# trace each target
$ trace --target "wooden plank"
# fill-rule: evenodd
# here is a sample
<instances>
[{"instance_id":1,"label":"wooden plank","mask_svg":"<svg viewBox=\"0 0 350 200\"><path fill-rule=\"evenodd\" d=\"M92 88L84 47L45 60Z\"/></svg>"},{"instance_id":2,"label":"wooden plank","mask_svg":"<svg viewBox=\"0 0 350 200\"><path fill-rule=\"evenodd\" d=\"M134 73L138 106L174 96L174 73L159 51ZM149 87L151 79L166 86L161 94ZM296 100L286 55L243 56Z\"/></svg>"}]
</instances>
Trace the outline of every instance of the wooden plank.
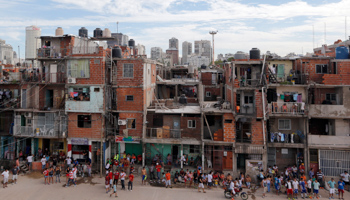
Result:
<instances>
[{"instance_id":1,"label":"wooden plank","mask_svg":"<svg viewBox=\"0 0 350 200\"><path fill-rule=\"evenodd\" d=\"M205 114L203 114L205 119L206 124L210 134L211 138L212 141L213 139L213 138L209 125Z\"/></svg>"}]
</instances>

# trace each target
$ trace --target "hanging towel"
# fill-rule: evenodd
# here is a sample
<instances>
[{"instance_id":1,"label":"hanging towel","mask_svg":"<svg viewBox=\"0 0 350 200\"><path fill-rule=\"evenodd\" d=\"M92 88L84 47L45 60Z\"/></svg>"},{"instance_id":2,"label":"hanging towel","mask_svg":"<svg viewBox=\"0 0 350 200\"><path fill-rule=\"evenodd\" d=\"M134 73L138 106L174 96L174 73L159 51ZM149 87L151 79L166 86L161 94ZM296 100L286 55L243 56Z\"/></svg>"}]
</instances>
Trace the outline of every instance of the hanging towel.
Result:
<instances>
[{"instance_id":1,"label":"hanging towel","mask_svg":"<svg viewBox=\"0 0 350 200\"><path fill-rule=\"evenodd\" d=\"M301 104L301 110L304 111L305 103L303 101Z\"/></svg>"},{"instance_id":2,"label":"hanging towel","mask_svg":"<svg viewBox=\"0 0 350 200\"><path fill-rule=\"evenodd\" d=\"M78 97L78 92L72 92L74 93L74 97Z\"/></svg>"},{"instance_id":3,"label":"hanging towel","mask_svg":"<svg viewBox=\"0 0 350 200\"><path fill-rule=\"evenodd\" d=\"M70 97L73 98L74 98L74 92L70 92Z\"/></svg>"},{"instance_id":4,"label":"hanging towel","mask_svg":"<svg viewBox=\"0 0 350 200\"><path fill-rule=\"evenodd\" d=\"M275 137L274 133L270 133L271 137L270 138L271 142L274 142Z\"/></svg>"},{"instance_id":5,"label":"hanging towel","mask_svg":"<svg viewBox=\"0 0 350 200\"><path fill-rule=\"evenodd\" d=\"M293 95L293 100L296 101L297 101L298 97L298 95L299 94L295 93Z\"/></svg>"},{"instance_id":6,"label":"hanging towel","mask_svg":"<svg viewBox=\"0 0 350 200\"><path fill-rule=\"evenodd\" d=\"M284 100L284 94L281 94L280 97L280 99Z\"/></svg>"},{"instance_id":7,"label":"hanging towel","mask_svg":"<svg viewBox=\"0 0 350 200\"><path fill-rule=\"evenodd\" d=\"M302 94L299 94L297 98L297 102L301 103L302 101Z\"/></svg>"},{"instance_id":8,"label":"hanging towel","mask_svg":"<svg viewBox=\"0 0 350 200\"><path fill-rule=\"evenodd\" d=\"M291 143L294 143L294 138L293 140L294 135L292 134L290 135L291 139Z\"/></svg>"}]
</instances>

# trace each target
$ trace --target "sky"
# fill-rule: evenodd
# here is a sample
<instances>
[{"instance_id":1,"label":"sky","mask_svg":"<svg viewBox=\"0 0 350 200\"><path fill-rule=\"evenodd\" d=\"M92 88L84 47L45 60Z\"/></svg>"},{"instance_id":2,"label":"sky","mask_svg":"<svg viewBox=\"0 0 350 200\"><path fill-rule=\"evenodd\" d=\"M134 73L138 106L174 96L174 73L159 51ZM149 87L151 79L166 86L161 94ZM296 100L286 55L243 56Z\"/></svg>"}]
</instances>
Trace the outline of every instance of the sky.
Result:
<instances>
[{"instance_id":1,"label":"sky","mask_svg":"<svg viewBox=\"0 0 350 200\"><path fill-rule=\"evenodd\" d=\"M42 35L54 35L56 27L63 27L65 34L78 35L79 27L86 27L91 37L95 28L108 28L113 32L117 32L116 22L119 22L118 31L127 35L138 43L146 46L146 53L150 56L150 47L160 47L165 51L168 47L170 38L175 37L179 39L180 55L182 42L187 41L194 43L195 40L212 40L209 31L218 30L215 40L215 57L220 53L234 53L238 51L249 52L250 49L255 47L260 49L262 53L269 51L283 56L291 52L300 53L312 52L313 48L326 43L330 44L339 39L343 40L348 39L346 33L350 35L350 25L346 28L346 17L350 9L350 0L204 0L67 0L0 0L0 39L5 39L6 43L12 45L16 52L20 45L21 58L24 58L25 40L25 26L36 25L42 29Z\"/></svg>"}]
</instances>

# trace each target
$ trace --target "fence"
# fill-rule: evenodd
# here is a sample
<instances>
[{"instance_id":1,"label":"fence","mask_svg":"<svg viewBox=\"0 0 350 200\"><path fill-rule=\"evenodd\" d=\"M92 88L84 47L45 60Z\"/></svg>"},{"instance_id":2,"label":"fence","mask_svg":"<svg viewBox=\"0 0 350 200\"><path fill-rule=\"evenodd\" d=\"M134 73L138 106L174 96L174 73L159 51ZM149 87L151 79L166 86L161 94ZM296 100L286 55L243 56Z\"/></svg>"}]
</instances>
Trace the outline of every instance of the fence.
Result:
<instances>
[{"instance_id":1,"label":"fence","mask_svg":"<svg viewBox=\"0 0 350 200\"><path fill-rule=\"evenodd\" d=\"M303 102L299 103L295 102L273 102L269 104L269 108L271 108L270 112L273 114L296 114L294 115L300 114L304 114L305 108L305 103Z\"/></svg>"}]
</instances>

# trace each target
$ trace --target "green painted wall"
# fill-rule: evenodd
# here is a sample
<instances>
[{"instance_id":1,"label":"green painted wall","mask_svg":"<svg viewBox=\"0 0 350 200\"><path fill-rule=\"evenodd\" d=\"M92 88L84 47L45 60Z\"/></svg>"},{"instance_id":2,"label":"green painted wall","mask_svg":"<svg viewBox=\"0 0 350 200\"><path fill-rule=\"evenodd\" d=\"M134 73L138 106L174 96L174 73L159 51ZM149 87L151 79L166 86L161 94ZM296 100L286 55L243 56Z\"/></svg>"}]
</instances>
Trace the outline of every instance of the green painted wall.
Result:
<instances>
[{"instance_id":1,"label":"green painted wall","mask_svg":"<svg viewBox=\"0 0 350 200\"><path fill-rule=\"evenodd\" d=\"M132 155L130 154L135 154L136 156L138 155L142 155L142 145L140 144L130 144L126 143L125 145L125 149L126 153Z\"/></svg>"}]
</instances>

